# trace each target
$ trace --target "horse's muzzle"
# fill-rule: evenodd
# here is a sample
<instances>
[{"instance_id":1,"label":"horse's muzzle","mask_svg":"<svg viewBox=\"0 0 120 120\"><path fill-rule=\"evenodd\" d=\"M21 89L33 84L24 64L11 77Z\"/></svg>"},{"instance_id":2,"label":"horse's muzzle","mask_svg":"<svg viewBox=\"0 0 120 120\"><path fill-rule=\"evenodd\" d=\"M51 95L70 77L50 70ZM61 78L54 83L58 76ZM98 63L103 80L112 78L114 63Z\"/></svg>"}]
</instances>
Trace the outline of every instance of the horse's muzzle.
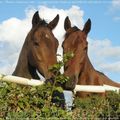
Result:
<instances>
[{"instance_id":1,"label":"horse's muzzle","mask_svg":"<svg viewBox=\"0 0 120 120\"><path fill-rule=\"evenodd\" d=\"M45 82L46 84L50 83L52 85L54 82L54 78L49 78L51 79L46 79Z\"/></svg>"}]
</instances>

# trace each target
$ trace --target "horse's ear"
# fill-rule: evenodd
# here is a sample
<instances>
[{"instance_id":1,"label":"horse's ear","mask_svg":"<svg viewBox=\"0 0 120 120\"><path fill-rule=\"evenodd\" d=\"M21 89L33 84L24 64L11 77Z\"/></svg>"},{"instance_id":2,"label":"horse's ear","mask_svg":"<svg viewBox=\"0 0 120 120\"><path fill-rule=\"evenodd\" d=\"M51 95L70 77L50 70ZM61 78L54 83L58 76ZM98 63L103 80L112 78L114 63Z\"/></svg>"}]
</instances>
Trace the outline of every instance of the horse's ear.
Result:
<instances>
[{"instance_id":1,"label":"horse's ear","mask_svg":"<svg viewBox=\"0 0 120 120\"><path fill-rule=\"evenodd\" d=\"M83 31L84 33L85 31L86 35L90 32L91 28L91 21L92 20L88 19L84 26Z\"/></svg>"},{"instance_id":2,"label":"horse's ear","mask_svg":"<svg viewBox=\"0 0 120 120\"><path fill-rule=\"evenodd\" d=\"M35 15L34 13L32 20L32 25L33 27L37 25L40 21L41 19L39 16L38 10L36 13L35 11Z\"/></svg>"},{"instance_id":3,"label":"horse's ear","mask_svg":"<svg viewBox=\"0 0 120 120\"><path fill-rule=\"evenodd\" d=\"M57 15L48 25L48 26L51 30L55 28L58 23L59 19L59 15L57 13Z\"/></svg>"},{"instance_id":4,"label":"horse's ear","mask_svg":"<svg viewBox=\"0 0 120 120\"><path fill-rule=\"evenodd\" d=\"M67 31L70 27L71 29L71 23L68 16L65 18L64 27L64 29Z\"/></svg>"}]
</instances>

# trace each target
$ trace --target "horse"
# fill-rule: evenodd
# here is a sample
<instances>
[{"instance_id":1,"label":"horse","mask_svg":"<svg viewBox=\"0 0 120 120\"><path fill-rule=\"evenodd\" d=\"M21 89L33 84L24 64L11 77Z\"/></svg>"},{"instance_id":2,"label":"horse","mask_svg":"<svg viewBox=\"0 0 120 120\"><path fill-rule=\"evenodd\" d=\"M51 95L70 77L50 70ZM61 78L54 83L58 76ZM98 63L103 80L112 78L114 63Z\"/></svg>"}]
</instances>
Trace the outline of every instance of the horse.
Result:
<instances>
[{"instance_id":1,"label":"horse","mask_svg":"<svg viewBox=\"0 0 120 120\"><path fill-rule=\"evenodd\" d=\"M36 71L37 70L41 75L45 77L45 79L49 79L52 77L52 73L48 70L51 66L57 63L57 58L56 56L58 45L59 44L58 41L53 34L52 31L56 26L59 20L59 15L56 16L52 21L48 23L44 20L42 20L39 16L38 10L33 16L32 21L32 27L26 38L19 56L18 62L16 66L15 70L13 73L13 75L27 78L32 79L39 79L39 77Z\"/></svg>"},{"instance_id":2,"label":"horse","mask_svg":"<svg viewBox=\"0 0 120 120\"><path fill-rule=\"evenodd\" d=\"M64 28L66 32L65 34L65 38L62 44L63 50L63 54L67 54L69 52L73 52L74 55L73 58L72 58L65 63L64 68L64 74L69 77L69 81L66 82L64 86L64 88L68 90L72 90L73 91L76 85L104 85L104 84L112 86L119 87L120 89L120 84L115 82L110 79L104 74L96 70L95 69L91 63L87 53L88 49L88 43L87 38L89 31L90 33L91 27L91 21L92 20L88 19L83 28L83 30L80 30L77 26L71 27L71 22L68 16L65 19L64 24ZM76 96L83 98L84 98L93 94L95 94L96 93L78 92L77 91ZM100 95L105 96L105 93L100 93Z\"/></svg>"},{"instance_id":3,"label":"horse","mask_svg":"<svg viewBox=\"0 0 120 120\"><path fill-rule=\"evenodd\" d=\"M56 16L52 21L48 23L40 18L38 11L33 15L32 22L32 28L28 34L26 38L21 51L20 54L17 65L14 72L13 71L13 75L21 77L23 77L31 79L40 79L36 71L37 70L45 79L46 80L45 83L52 82L53 82L54 76L54 74L48 70L53 66L53 65L57 63L57 50L59 43L52 32L52 31L56 26L58 23L59 19L59 15ZM52 97L52 102L57 104L61 107L63 108L65 104L64 94L57 91L54 91ZM58 100L55 98L56 96L60 98L60 100Z\"/></svg>"}]
</instances>

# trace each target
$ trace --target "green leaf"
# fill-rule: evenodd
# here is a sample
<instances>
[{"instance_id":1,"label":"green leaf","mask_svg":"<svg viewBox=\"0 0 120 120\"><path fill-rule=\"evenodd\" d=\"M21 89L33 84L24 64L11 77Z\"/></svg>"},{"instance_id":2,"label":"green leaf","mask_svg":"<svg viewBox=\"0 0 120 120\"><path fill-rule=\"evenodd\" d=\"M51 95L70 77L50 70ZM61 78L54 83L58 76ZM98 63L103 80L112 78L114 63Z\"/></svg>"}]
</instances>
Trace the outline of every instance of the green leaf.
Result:
<instances>
[{"instance_id":1,"label":"green leaf","mask_svg":"<svg viewBox=\"0 0 120 120\"><path fill-rule=\"evenodd\" d=\"M54 91L58 91L58 92L62 93L63 91L62 87L56 87L55 86Z\"/></svg>"},{"instance_id":2,"label":"green leaf","mask_svg":"<svg viewBox=\"0 0 120 120\"><path fill-rule=\"evenodd\" d=\"M63 55L63 61L64 63L68 62L68 60L72 59L74 57L74 53L72 52L73 51L69 52Z\"/></svg>"}]
</instances>

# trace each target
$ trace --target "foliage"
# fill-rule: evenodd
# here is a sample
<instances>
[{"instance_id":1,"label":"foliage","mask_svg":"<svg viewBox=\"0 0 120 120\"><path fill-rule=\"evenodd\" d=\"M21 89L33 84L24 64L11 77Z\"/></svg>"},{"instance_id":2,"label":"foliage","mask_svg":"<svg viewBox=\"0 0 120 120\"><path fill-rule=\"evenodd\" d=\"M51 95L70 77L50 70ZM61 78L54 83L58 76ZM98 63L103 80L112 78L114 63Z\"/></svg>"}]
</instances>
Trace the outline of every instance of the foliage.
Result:
<instances>
[{"instance_id":1,"label":"foliage","mask_svg":"<svg viewBox=\"0 0 120 120\"><path fill-rule=\"evenodd\" d=\"M101 118L101 119L105 118L114 117L118 118L119 115L120 117L120 94L114 93L116 92L111 92L107 93L106 99L98 96L93 96L85 99L75 98L74 99L74 109L70 111L63 109L56 104L52 103L52 95L54 91L59 91L61 94L63 91L62 87L57 84L58 83L63 83L69 80L70 79L59 72L59 71L64 64L65 63L71 58L75 55L69 53L68 55L64 55L63 60L54 65L50 70L51 71L55 73L54 81L50 82L48 82L45 84L41 86L36 87L26 86L20 85L13 83L0 82L0 120L7 119L12 119L10 120L19 119L31 119L29 118L36 119L41 119L39 120L46 119L57 119L74 120L86 118L86 119L90 119Z\"/></svg>"},{"instance_id":2,"label":"foliage","mask_svg":"<svg viewBox=\"0 0 120 120\"><path fill-rule=\"evenodd\" d=\"M0 117L5 119L8 118L49 118L54 117L59 118L63 116L63 113L68 119L68 115L66 110L61 109L61 108L56 106L52 103L51 103L50 99L51 99L50 93L51 87L50 85L44 85L39 87L35 87L23 86L12 83L13 84L3 83L5 82L1 83L0 92Z\"/></svg>"},{"instance_id":3,"label":"foliage","mask_svg":"<svg viewBox=\"0 0 120 120\"><path fill-rule=\"evenodd\" d=\"M27 118L32 118L41 119L48 118L53 119L63 118L67 120L77 119L88 118L86 119L101 118L118 118L119 115L120 117L120 94L118 94L114 92L110 92L108 93L106 98L102 98L98 96L94 96L85 99L75 98L74 103L75 108L71 111L64 110L54 104L50 102L50 95L49 97L50 91L50 87L48 86L35 87L23 86L12 83L7 83L1 82L0 85L0 118L4 119L8 119Z\"/></svg>"},{"instance_id":4,"label":"foliage","mask_svg":"<svg viewBox=\"0 0 120 120\"><path fill-rule=\"evenodd\" d=\"M70 112L66 110L61 109L61 108L56 106L52 103L50 101L50 95L49 97L50 92L50 88L49 86L33 87L17 85L12 83L13 84L4 83L3 81L0 86L0 118L7 119L7 118L11 119L22 118L55 118L55 119L59 118L63 118L69 120L71 120L73 116L74 119L87 118L91 118L89 119L96 118L113 118L111 117L118 118L119 115L120 117L120 94L118 94L114 92L110 92L108 93L106 98L102 98L98 96L94 96L85 99L75 98L74 103L75 108Z\"/></svg>"},{"instance_id":5,"label":"foliage","mask_svg":"<svg viewBox=\"0 0 120 120\"><path fill-rule=\"evenodd\" d=\"M120 92L119 94L113 91L111 91L106 93L106 97L102 97L95 95L92 96L87 98L82 99L78 98L75 98L74 103L75 109L73 110L74 118L82 118L93 119L97 118L106 119L118 119L120 116Z\"/></svg>"}]
</instances>

